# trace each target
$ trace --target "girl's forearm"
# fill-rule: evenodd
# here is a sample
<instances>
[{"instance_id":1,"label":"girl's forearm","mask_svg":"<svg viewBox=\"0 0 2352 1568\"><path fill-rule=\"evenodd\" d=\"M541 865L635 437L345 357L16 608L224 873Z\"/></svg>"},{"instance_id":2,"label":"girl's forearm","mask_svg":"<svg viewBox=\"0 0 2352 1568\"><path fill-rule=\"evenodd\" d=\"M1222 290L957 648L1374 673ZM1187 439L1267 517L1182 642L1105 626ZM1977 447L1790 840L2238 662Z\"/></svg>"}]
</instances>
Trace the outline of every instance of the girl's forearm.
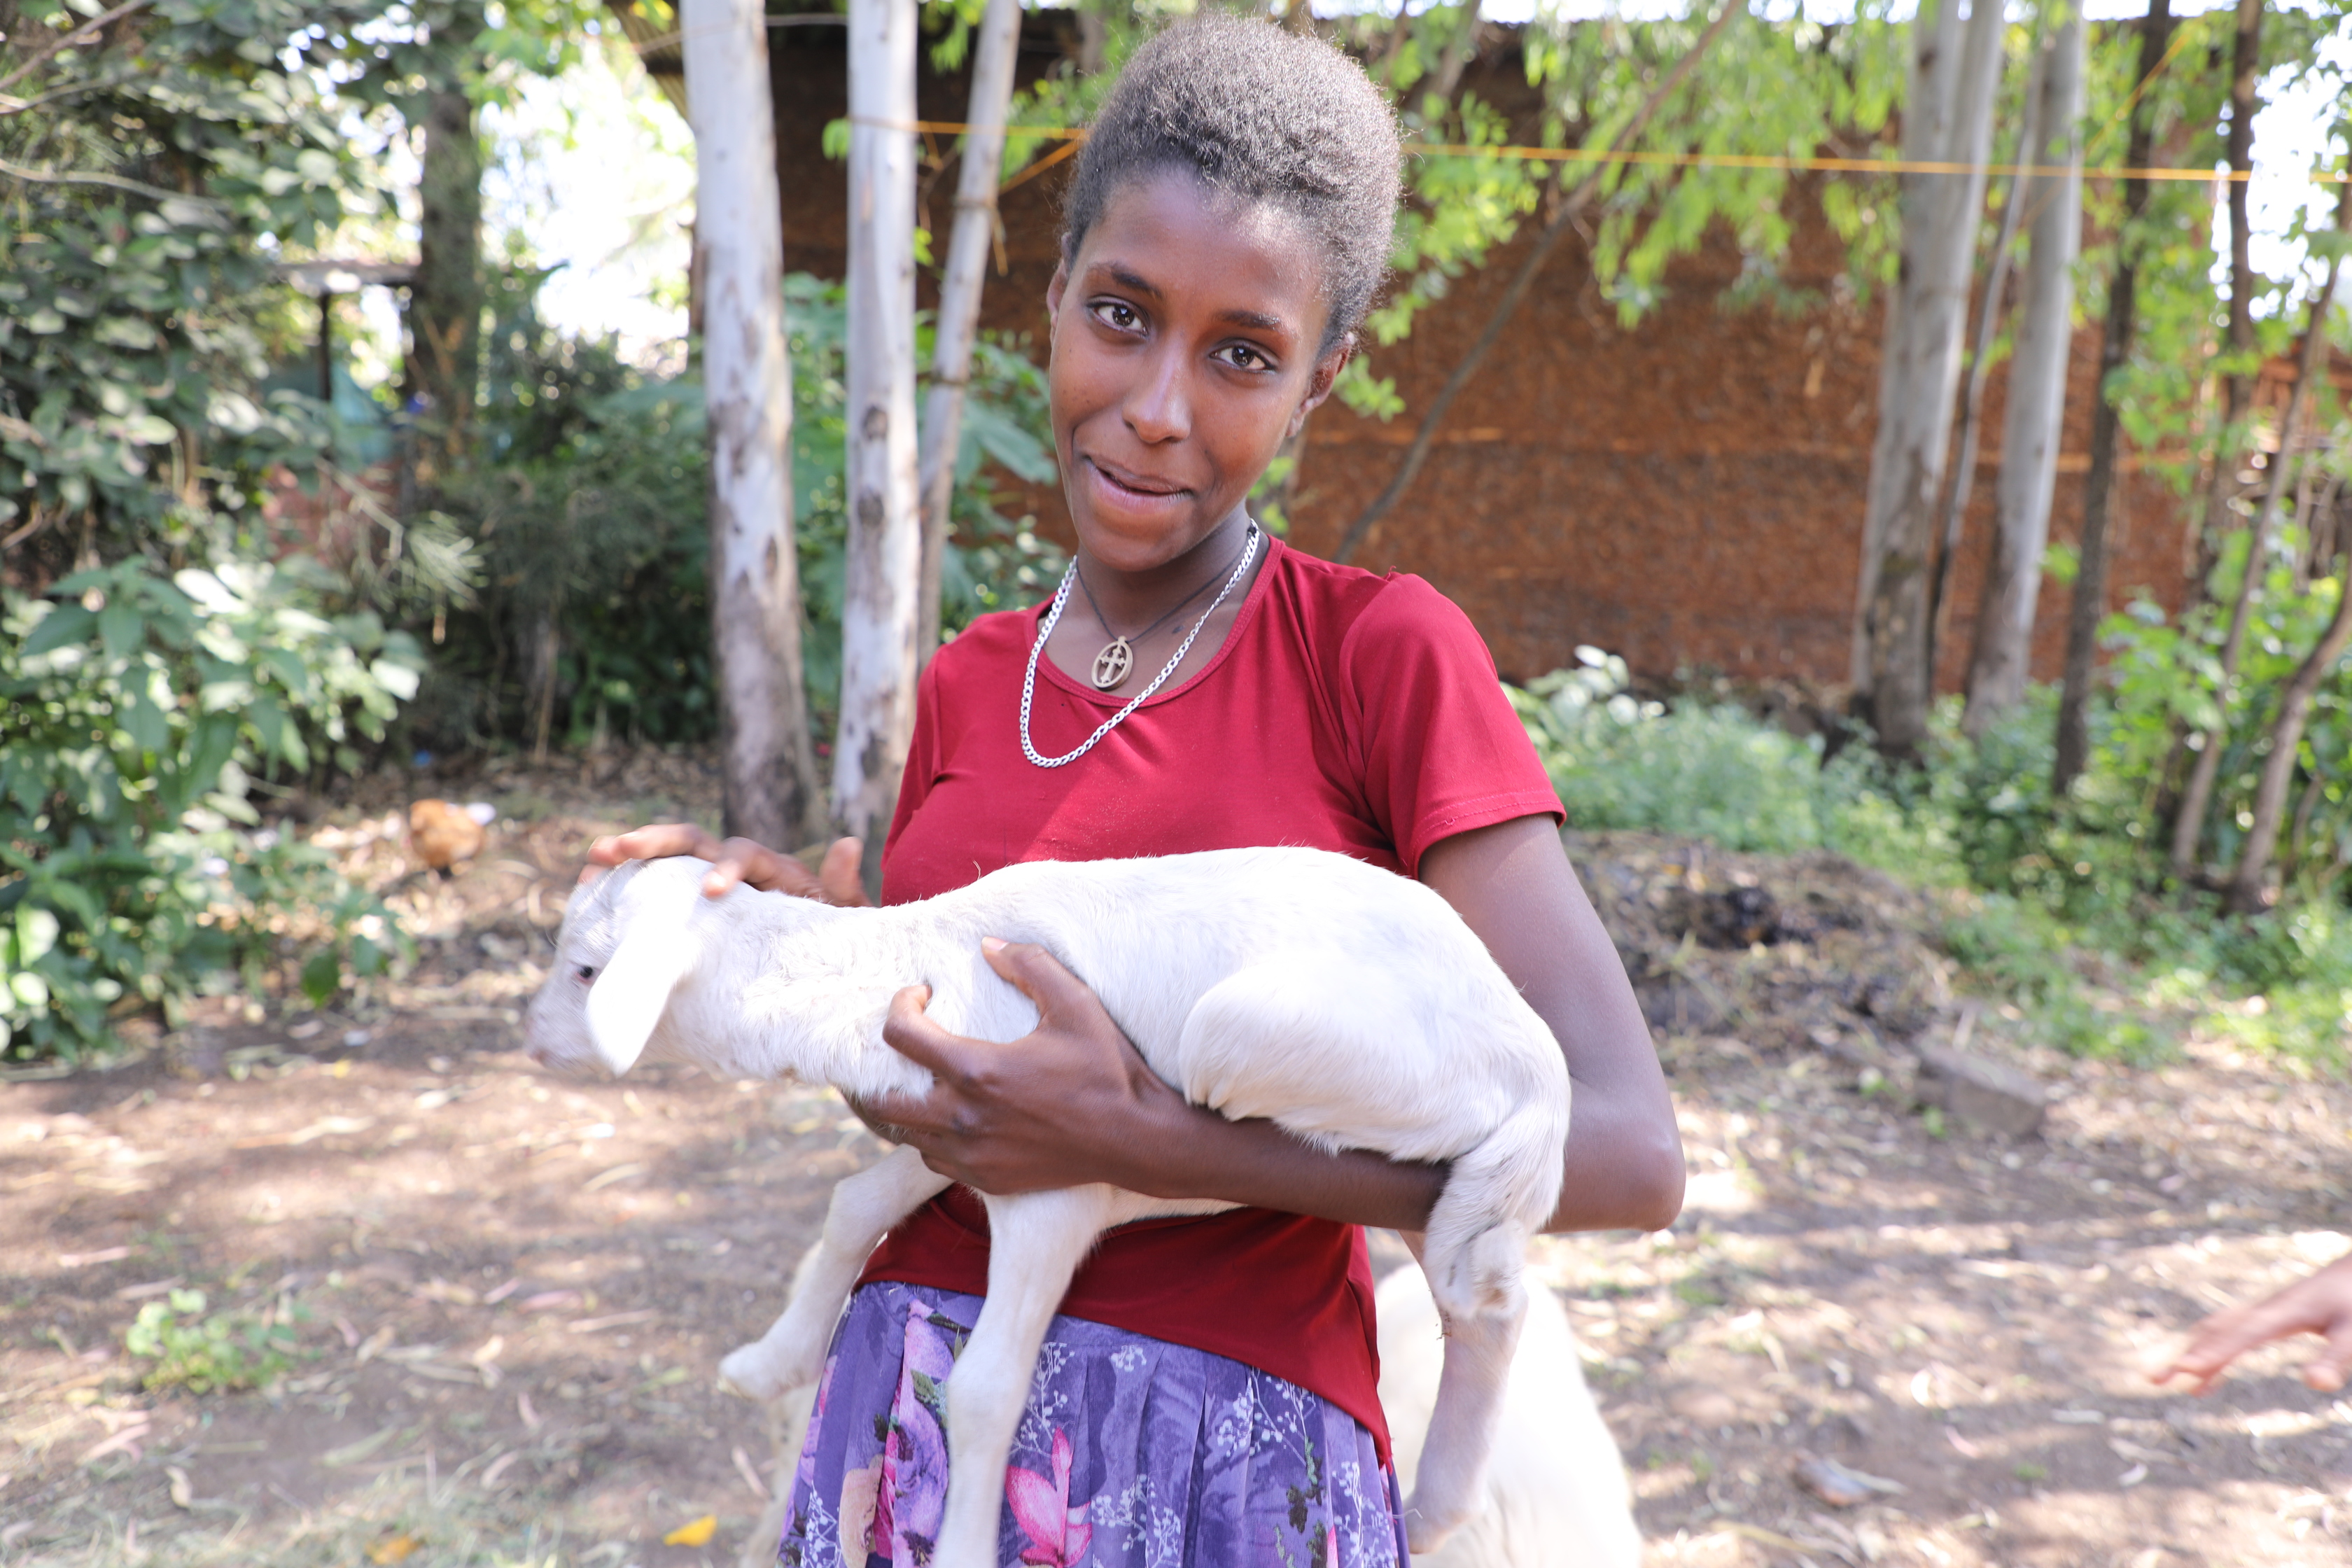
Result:
<instances>
[{"instance_id":1,"label":"girl's forearm","mask_svg":"<svg viewBox=\"0 0 2352 1568\"><path fill-rule=\"evenodd\" d=\"M1232 1121L1170 1095L1156 1110L1148 1134L1123 1141L1129 1168L1114 1179L1120 1186L1167 1199L1212 1199L1364 1226L1411 1230L1423 1229L1445 1179L1445 1166L1401 1163L1356 1150L1326 1154L1267 1121Z\"/></svg>"}]
</instances>

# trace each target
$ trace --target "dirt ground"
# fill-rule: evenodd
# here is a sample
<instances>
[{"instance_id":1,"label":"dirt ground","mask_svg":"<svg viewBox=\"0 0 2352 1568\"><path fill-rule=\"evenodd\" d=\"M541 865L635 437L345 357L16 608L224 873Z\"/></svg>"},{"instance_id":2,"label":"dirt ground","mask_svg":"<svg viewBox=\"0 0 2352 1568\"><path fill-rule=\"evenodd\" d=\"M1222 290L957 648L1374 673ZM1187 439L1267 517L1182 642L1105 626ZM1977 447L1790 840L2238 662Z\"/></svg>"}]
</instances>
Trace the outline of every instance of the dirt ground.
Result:
<instances>
[{"instance_id":1,"label":"dirt ground","mask_svg":"<svg viewBox=\"0 0 2352 1568\"><path fill-rule=\"evenodd\" d=\"M717 1357L765 1329L832 1183L881 1152L831 1093L650 1068L612 1085L551 1079L516 1051L518 1009L536 984L586 837L625 820L711 812L711 783L693 760L653 755L447 781L385 781L306 828L383 887L424 936L416 969L330 1016L223 1002L117 1068L0 1084L0 1563L678 1565L751 1561L776 1468L769 1418L713 1387ZM1693 1177L1686 1213L1668 1234L1542 1242L1538 1269L1567 1300L1658 1564L2275 1565L2352 1563L2352 1404L2304 1390L2284 1351L2261 1352L2208 1400L2150 1387L2142 1367L2197 1317L2343 1252L2352 1175L2352 1090L2197 1038L2170 1064L2142 1070L2016 1051L1932 944L1933 909L1895 884L1835 862L1743 860L1647 839L1571 844L1642 985L1677 1094ZM257 1392L148 1391L123 1337L142 1307L193 1288L212 1313L291 1330L293 1364ZM1952 1034L1966 1018L1971 1046L2031 1069L2053 1096L2041 1132L2012 1141L1916 1113L1903 1090L1906 1047ZM491 799L502 811L486 852L448 882L413 874L382 820L413 793ZM1793 1482L1803 1457L1828 1458L1899 1488L1833 1510ZM698 1545L663 1540L715 1515Z\"/></svg>"}]
</instances>

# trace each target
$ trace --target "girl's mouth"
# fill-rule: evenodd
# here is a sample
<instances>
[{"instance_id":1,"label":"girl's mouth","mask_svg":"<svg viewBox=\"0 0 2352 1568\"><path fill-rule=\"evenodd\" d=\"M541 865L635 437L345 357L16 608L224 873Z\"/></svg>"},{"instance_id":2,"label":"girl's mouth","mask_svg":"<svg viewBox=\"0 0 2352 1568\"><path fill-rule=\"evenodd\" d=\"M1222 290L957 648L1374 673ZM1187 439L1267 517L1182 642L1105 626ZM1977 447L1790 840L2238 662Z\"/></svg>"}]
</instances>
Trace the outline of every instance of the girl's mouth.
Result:
<instances>
[{"instance_id":1,"label":"girl's mouth","mask_svg":"<svg viewBox=\"0 0 2352 1568\"><path fill-rule=\"evenodd\" d=\"M1186 489L1165 479L1133 473L1089 457L1087 463L1104 485L1114 496L1144 503L1165 501L1187 494Z\"/></svg>"}]
</instances>

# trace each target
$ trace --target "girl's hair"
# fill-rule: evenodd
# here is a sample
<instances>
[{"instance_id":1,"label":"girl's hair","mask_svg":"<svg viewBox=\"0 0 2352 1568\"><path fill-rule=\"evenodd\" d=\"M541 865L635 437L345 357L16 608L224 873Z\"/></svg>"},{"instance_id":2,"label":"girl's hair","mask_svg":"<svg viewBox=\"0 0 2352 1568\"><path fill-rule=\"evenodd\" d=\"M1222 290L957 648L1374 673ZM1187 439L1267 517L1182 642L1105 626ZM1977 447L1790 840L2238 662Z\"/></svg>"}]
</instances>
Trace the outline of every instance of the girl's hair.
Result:
<instances>
[{"instance_id":1,"label":"girl's hair","mask_svg":"<svg viewBox=\"0 0 2352 1568\"><path fill-rule=\"evenodd\" d=\"M1356 62L1320 39L1288 32L1267 21L1205 15L1171 26L1137 51L1104 103L1079 157L1065 202L1064 256L1070 260L1118 188L1171 169L1190 171L1219 195L1276 205L1307 226L1320 250L1329 318L1321 348L1327 350L1360 325L1387 275L1400 184L1401 148L1394 115Z\"/></svg>"}]
</instances>

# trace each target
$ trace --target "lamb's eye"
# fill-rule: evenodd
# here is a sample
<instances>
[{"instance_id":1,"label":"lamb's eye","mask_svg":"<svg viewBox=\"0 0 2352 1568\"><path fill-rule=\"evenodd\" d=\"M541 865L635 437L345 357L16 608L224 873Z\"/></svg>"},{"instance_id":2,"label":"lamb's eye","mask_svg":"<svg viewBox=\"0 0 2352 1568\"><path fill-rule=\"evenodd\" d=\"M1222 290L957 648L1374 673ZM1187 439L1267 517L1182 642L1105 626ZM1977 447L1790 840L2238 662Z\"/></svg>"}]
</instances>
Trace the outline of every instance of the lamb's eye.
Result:
<instances>
[{"instance_id":1,"label":"lamb's eye","mask_svg":"<svg viewBox=\"0 0 2352 1568\"><path fill-rule=\"evenodd\" d=\"M583 964L576 967L576 978L583 984L593 983L598 972L594 966Z\"/></svg>"}]
</instances>

